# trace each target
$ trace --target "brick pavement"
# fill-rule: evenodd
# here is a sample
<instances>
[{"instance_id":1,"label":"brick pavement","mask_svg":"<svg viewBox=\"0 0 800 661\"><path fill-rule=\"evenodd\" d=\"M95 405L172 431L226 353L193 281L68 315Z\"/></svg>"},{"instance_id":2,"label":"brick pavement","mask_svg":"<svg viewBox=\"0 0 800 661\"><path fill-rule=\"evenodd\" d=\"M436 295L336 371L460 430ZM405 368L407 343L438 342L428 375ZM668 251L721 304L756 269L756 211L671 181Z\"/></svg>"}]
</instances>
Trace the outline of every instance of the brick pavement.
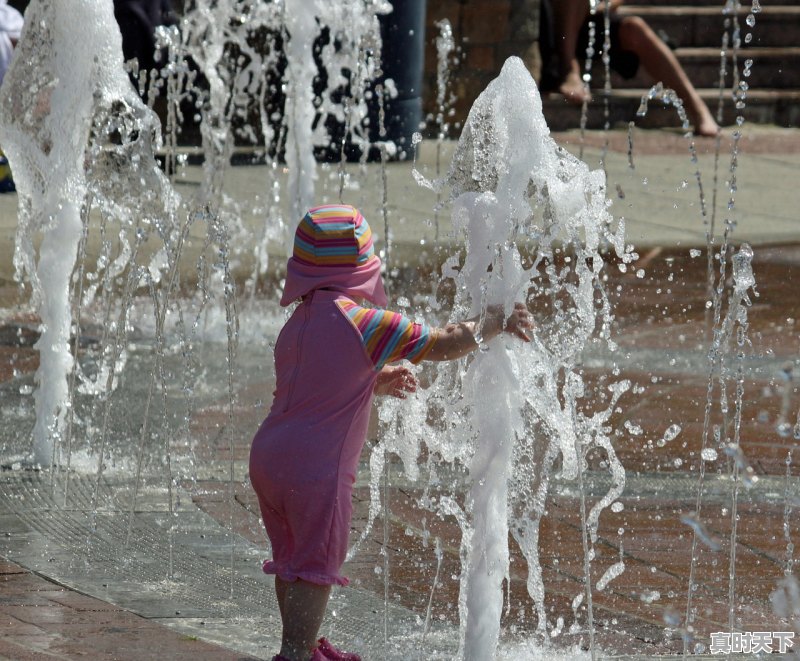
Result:
<instances>
[{"instance_id":1,"label":"brick pavement","mask_svg":"<svg viewBox=\"0 0 800 661\"><path fill-rule=\"evenodd\" d=\"M41 661L87 659L99 661L250 661L254 659L173 631L157 623L98 599L77 592L0 558L0 661Z\"/></svg>"},{"instance_id":2,"label":"brick pavement","mask_svg":"<svg viewBox=\"0 0 800 661\"><path fill-rule=\"evenodd\" d=\"M624 411L625 418L642 433L618 438L614 446L631 479L639 475L686 476L688 487L683 493L635 496L621 513L607 512L601 519L596 574L622 556L627 570L607 590L596 593L597 638L606 650L666 655L680 651L680 638L665 634L664 615L672 607L683 604L690 558L690 529L678 521L681 514L693 509L705 393L705 257L667 249L643 256L647 270L643 278L610 270L609 292L622 282L625 296L616 302L616 338L623 351L656 352L657 356L696 354L697 365L637 362L635 355L619 373L645 389ZM60 654L75 654L78 636L83 649L134 655L102 658L145 658L147 640L162 636L178 653L191 653L198 658L241 658L234 655L202 657L216 651L100 601L73 593L6 563L3 574L9 621L2 645L23 647L33 654L47 654L56 644ZM437 565L432 545L424 546L422 529L441 539L444 554L432 610L435 619L456 622L460 533L453 521L435 521L418 506L419 489L398 487L391 490L391 595L416 613L425 611ZM783 534L764 535L764 520L776 531L784 514L784 502L743 501L739 505L739 532L737 540L737 592L743 600L737 615L748 630L774 629L777 621L769 606L769 596L786 563L787 543ZM798 354L800 304L791 292L800 274L800 248L790 245L759 250L754 265L760 293L750 314L751 355L791 361ZM582 571L578 557L565 556L561 549L580 547L580 527L573 497L555 497L542 524L542 559L549 612L570 622L574 617L570 602L581 591ZM795 446L775 433L775 411L780 392L772 373L748 378L744 415L747 433L741 444L759 476L779 478L784 474L786 456ZM724 628L727 620L727 565L730 506L718 498L705 507L703 519L724 548L717 555L702 548L698 565L698 629L702 636ZM197 459L226 462L230 457L226 402L221 401L199 408L191 422L192 434L200 443ZM238 395L234 419L234 461L245 461L251 432L259 423L272 382L248 384ZM374 570L381 565L382 525L378 526L347 570L355 585L381 595L384 578ZM515 604L505 623L522 631L536 623L526 588L526 573L514 543L510 602ZM225 526L231 525L228 486L210 479L185 485L194 495L194 503ZM233 530L255 544L264 541L253 493L241 483L236 488ZM369 494L363 486L356 491L354 531L359 532L366 523ZM665 429L677 419L683 428L676 440L658 445ZM23 609L26 599L39 606L36 611ZM603 458L595 455L589 459L599 467ZM619 429L623 420L618 416L611 422Z\"/></svg>"}]
</instances>

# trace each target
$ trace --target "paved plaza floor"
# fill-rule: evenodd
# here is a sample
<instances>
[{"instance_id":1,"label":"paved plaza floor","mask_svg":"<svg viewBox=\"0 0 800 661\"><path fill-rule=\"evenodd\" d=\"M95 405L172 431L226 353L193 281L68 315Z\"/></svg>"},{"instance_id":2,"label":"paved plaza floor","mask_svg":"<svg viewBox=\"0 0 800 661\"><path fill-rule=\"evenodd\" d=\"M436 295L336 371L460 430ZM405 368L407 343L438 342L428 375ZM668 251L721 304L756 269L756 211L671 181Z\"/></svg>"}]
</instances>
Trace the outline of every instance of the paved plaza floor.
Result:
<instances>
[{"instance_id":1,"label":"paved plaza floor","mask_svg":"<svg viewBox=\"0 0 800 661\"><path fill-rule=\"evenodd\" d=\"M627 241L637 247L638 261L624 272L609 262L607 288L614 306L617 353L587 352L584 369L586 383L600 382L611 372L635 385L608 423L620 430L614 446L628 477L620 508L603 512L595 546L593 581L619 561L626 571L593 593L594 638L599 658L658 658L682 654L684 635L698 657L707 656L711 633L728 631L731 615L739 632L793 632L794 624L775 614L771 596L794 563L800 493L797 440L778 431L800 413L797 379L800 351L800 191L800 131L745 125L732 168L730 128L716 158L714 141L699 141L694 163L684 136L667 131L636 131L631 157L627 132L558 134L559 143L607 172L612 214L625 217ZM280 325L280 314L265 300L240 304L243 320L258 318L267 341L244 329L239 361L246 376L237 384L233 407L224 391L200 392L187 424L198 450L172 457L191 477L174 483L174 511L164 505L165 484L156 465L143 479L132 507L133 477L128 465L109 466L100 480L91 468L54 476L13 466L29 435L37 321L10 277L16 197L0 196L0 386L7 418L0 436L0 455L9 465L0 474L0 659L270 659L277 649L278 617L269 581L258 570L267 549L254 496L245 479L249 441L265 413L274 384L268 346ZM453 519L434 520L419 504L425 486L406 478L395 460L384 493L391 504L345 569L353 586L335 592L325 632L373 659L453 659L458 607L460 530ZM564 621L541 658L580 658L589 643L586 604L575 603L584 581L579 495L573 483L557 482L542 523L540 546L548 622ZM710 322L706 233L713 230L718 246L727 219L732 243L751 242L757 295L751 298L741 360L730 362L730 411L720 411L718 385L709 393ZM447 219L434 211L436 196L414 183L409 162L389 165L387 196L394 263L402 267L400 278L429 277L438 243L447 246ZM521 552L511 541L512 566L504 621L504 658L538 658L518 641L541 643ZM750 486L729 479L730 458L701 458L704 435L733 424L737 374L742 374L740 446L758 480ZM263 166L231 167L225 191L234 199L254 199L264 178ZM380 219L380 172L370 165L351 192L370 218ZM129 405L137 411L147 387L150 363L132 347ZM355 489L354 535L365 529L371 503L366 462ZM586 495L594 502L609 488L604 456L590 456ZM699 508L707 536L692 553L692 528L680 519ZM333 166L320 172L322 195L336 200L340 173ZM694 574L694 631L681 631L691 570ZM436 145L425 145L417 164L424 176L435 176ZM202 173L190 166L178 175L185 195L196 189ZM252 208L242 208L246 227L262 222ZM237 267L242 278L253 269L243 253ZM453 144L441 145L441 163L448 163ZM208 367L209 382L224 374L223 367Z\"/></svg>"}]
</instances>

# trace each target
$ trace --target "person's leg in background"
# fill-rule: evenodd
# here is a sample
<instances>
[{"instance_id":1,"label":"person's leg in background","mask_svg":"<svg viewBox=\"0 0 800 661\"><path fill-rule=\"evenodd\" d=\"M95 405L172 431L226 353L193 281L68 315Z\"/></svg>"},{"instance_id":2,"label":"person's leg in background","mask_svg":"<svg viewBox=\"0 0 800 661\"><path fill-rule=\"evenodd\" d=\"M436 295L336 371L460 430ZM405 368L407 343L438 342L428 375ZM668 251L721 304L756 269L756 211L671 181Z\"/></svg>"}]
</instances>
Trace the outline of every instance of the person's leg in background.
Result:
<instances>
[{"instance_id":1,"label":"person's leg in background","mask_svg":"<svg viewBox=\"0 0 800 661\"><path fill-rule=\"evenodd\" d=\"M587 0L556 0L553 4L554 13L556 52L559 62L560 82L557 90L571 103L579 105L590 98L590 93L582 78L580 64L576 54L580 29L589 12L589 5Z\"/></svg>"},{"instance_id":2,"label":"person's leg in background","mask_svg":"<svg viewBox=\"0 0 800 661\"><path fill-rule=\"evenodd\" d=\"M620 48L633 52L639 57L641 64L651 76L676 92L683 102L687 113L695 128L695 134L701 136L715 136L720 129L708 107L700 96L673 52L642 18L634 16L625 16L620 24L619 31Z\"/></svg>"}]
</instances>

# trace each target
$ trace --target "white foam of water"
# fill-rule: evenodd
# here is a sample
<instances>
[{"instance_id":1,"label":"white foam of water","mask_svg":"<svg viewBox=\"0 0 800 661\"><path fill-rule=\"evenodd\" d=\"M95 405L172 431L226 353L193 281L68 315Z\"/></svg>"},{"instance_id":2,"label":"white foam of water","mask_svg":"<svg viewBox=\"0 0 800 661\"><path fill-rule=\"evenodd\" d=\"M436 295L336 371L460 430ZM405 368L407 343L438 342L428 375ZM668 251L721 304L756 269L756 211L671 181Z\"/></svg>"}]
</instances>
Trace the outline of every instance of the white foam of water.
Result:
<instances>
[{"instance_id":1,"label":"white foam of water","mask_svg":"<svg viewBox=\"0 0 800 661\"><path fill-rule=\"evenodd\" d=\"M345 120L342 107L332 101L331 94L351 80L350 123L355 143L364 146L364 123L367 113L365 101L358 88L377 76L381 46L377 16L391 11L391 5L384 1L365 3L360 0L344 0L334 3L323 0L287 0L284 4L284 18L288 39L286 47L287 70L285 78L287 96L285 113L288 125L286 149L286 164L289 171L288 190L291 218L297 220L314 202L314 183L317 178L316 165L313 150L314 145L328 146L330 140L325 129L325 116L332 113L340 122ZM320 59L328 77L328 89L316 105L313 83L317 73L313 55L314 42L320 36L322 25L329 29L330 43L320 52ZM364 60L367 51L371 56Z\"/></svg>"},{"instance_id":2,"label":"white foam of water","mask_svg":"<svg viewBox=\"0 0 800 661\"><path fill-rule=\"evenodd\" d=\"M625 564L622 560L610 566L598 580L596 584L596 589L599 591L603 591L611 581L619 576L624 572Z\"/></svg>"},{"instance_id":3,"label":"white foam of water","mask_svg":"<svg viewBox=\"0 0 800 661\"><path fill-rule=\"evenodd\" d=\"M317 18L321 9L321 3L315 0L287 0L285 4L286 28L290 36L286 49L287 67L287 91L286 114L293 129L287 134L286 161L289 172L288 184L291 214L295 218L300 218L306 209L312 205L317 174L312 148L312 124L315 116L313 82L315 71L313 65L313 46L321 28Z\"/></svg>"},{"instance_id":4,"label":"white foam of water","mask_svg":"<svg viewBox=\"0 0 800 661\"><path fill-rule=\"evenodd\" d=\"M160 187L151 185L160 176L153 171L153 116L136 96L122 66L121 39L110 0L98 2L53 3L36 0L27 9L25 26L16 57L0 92L0 138L13 163L20 202L15 258L16 278L29 277L42 322L42 334L37 346L40 353L36 396L37 418L34 430L34 453L36 462L49 466L53 450L52 437L61 435L69 390L67 378L74 362L68 344L71 328L70 284L83 228L88 194L116 189L124 178L127 195L145 188L157 194ZM132 141L150 149L150 158L143 161L130 158L134 147L127 141L134 131L138 137ZM100 182L91 168L100 163L117 165L116 171L105 171ZM107 148L103 139L113 131L121 137L121 145ZM123 193L107 210L115 215L127 196ZM36 234L44 234L38 256L33 247ZM162 208L175 202L168 194L159 201ZM106 122L111 112L116 116L114 127ZM145 209L151 204L145 197L138 202Z\"/></svg>"},{"instance_id":5,"label":"white foam of water","mask_svg":"<svg viewBox=\"0 0 800 661\"><path fill-rule=\"evenodd\" d=\"M458 254L447 261L442 274L455 280L457 294L452 318L483 317L489 305L499 305L509 314L515 302L546 295L559 301L548 318L537 319L532 343L527 345L503 335L463 362L437 367L432 386L401 407L387 402L380 419L393 423L381 447L399 453L410 476L417 475L416 458L423 443L440 460L469 468L469 491L464 510L452 498L440 497L438 511L457 518L462 528L461 627L461 655L466 659L493 659L499 639L503 580L508 576L508 531L513 532L529 565L528 589L537 607L540 629L545 630L544 589L538 555L538 529L558 460L562 477L574 480L585 467L582 455L592 446L605 454L613 477L611 490L592 507L585 520L588 539L595 540L600 513L621 496L625 476L609 438L608 419L630 383L621 381L591 392L577 369L582 349L590 340L599 339L615 349L610 337L610 302L601 292L602 249L611 248L625 262L630 261L623 242L624 226L614 224L607 210L604 177L556 146L542 117L539 93L520 60L512 57L472 107L446 178L424 184L437 191L450 188L454 234L467 244L462 264ZM526 269L518 245L534 254ZM596 402L597 410L591 410L586 401Z\"/></svg>"}]
</instances>

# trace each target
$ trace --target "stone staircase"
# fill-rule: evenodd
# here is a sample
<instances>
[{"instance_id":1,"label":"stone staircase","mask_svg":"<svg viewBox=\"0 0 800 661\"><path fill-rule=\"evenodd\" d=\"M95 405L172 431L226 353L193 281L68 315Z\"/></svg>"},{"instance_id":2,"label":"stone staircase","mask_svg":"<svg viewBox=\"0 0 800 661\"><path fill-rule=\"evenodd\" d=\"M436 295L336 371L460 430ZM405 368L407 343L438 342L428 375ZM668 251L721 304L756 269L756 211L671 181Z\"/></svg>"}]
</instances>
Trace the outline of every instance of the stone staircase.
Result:
<instances>
[{"instance_id":1,"label":"stone staircase","mask_svg":"<svg viewBox=\"0 0 800 661\"><path fill-rule=\"evenodd\" d=\"M689 77L715 116L721 103L722 126L735 124L737 115L742 114L746 121L784 126L800 126L800 0L779 0L775 4L762 0L761 11L753 14L751 0L742 0L739 13L724 14L725 3L706 0L631 0L619 10L621 14L641 16L661 37L666 37ZM643 96L655 82L641 69L634 79L626 80L612 72L610 96L604 95L605 72L598 53L592 72L593 99L588 108L587 128L601 128L608 122L610 126L624 125L633 120L641 127L680 126L676 110L657 101L651 101L645 117L635 117ZM580 124L581 109L568 105L560 95L552 95L544 101L545 114L552 130L572 129ZM720 90L721 55L724 35L728 31L729 42L738 24L741 45L737 53L730 45L726 54L724 89ZM745 108L737 110L732 90L740 80L747 84ZM602 27L602 16L598 16L598 24Z\"/></svg>"}]
</instances>

